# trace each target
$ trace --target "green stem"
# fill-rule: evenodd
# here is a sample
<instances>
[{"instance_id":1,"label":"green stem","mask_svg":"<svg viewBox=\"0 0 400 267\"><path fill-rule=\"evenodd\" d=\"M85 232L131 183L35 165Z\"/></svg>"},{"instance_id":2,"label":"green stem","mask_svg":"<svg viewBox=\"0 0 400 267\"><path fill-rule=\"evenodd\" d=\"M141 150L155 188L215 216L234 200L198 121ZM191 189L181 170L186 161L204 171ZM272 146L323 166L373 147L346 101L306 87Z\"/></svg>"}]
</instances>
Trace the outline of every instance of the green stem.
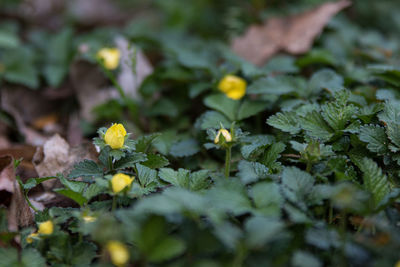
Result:
<instances>
[{"instance_id":1,"label":"green stem","mask_svg":"<svg viewBox=\"0 0 400 267\"><path fill-rule=\"evenodd\" d=\"M108 156L108 168L110 172L113 170L113 161L112 156Z\"/></svg>"},{"instance_id":2,"label":"green stem","mask_svg":"<svg viewBox=\"0 0 400 267\"><path fill-rule=\"evenodd\" d=\"M231 148L230 146L226 148L226 152L225 165L225 177L228 178L229 178L230 174L230 170L231 156Z\"/></svg>"},{"instance_id":3,"label":"green stem","mask_svg":"<svg viewBox=\"0 0 400 267\"><path fill-rule=\"evenodd\" d=\"M137 113L134 107L130 104L129 100L120 84L118 82L114 75L111 71L104 67L103 62L102 64L101 60L98 60L98 62L102 68L104 72L111 82L116 88L125 105L127 106L136 125L141 126L140 121L137 117L136 115Z\"/></svg>"},{"instance_id":4,"label":"green stem","mask_svg":"<svg viewBox=\"0 0 400 267\"><path fill-rule=\"evenodd\" d=\"M332 204L330 204L329 211L329 224L332 224L333 220L333 208Z\"/></svg>"},{"instance_id":5,"label":"green stem","mask_svg":"<svg viewBox=\"0 0 400 267\"><path fill-rule=\"evenodd\" d=\"M115 211L117 202L116 201L116 195L113 196L112 205L112 209L111 210L112 212Z\"/></svg>"},{"instance_id":6,"label":"green stem","mask_svg":"<svg viewBox=\"0 0 400 267\"><path fill-rule=\"evenodd\" d=\"M310 172L312 167L312 162L311 161L307 161L306 170L306 172Z\"/></svg>"}]
</instances>

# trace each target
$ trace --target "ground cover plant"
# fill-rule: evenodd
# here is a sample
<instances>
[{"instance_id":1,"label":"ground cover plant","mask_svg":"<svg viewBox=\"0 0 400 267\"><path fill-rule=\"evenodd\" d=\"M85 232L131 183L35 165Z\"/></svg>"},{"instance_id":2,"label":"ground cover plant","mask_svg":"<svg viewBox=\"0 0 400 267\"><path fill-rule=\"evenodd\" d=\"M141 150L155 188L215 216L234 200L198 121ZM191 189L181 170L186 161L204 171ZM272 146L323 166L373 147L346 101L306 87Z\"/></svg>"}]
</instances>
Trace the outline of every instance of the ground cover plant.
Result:
<instances>
[{"instance_id":1,"label":"ground cover plant","mask_svg":"<svg viewBox=\"0 0 400 267\"><path fill-rule=\"evenodd\" d=\"M0 4L0 84L1 88L0 131L0 266L317 266L400 266L400 36L399 5L394 1L327 2L323 1L181 1L121 1L111 4L107 0L92 6L82 15L80 1L62 1L54 7L34 10L36 1L6 1Z\"/></svg>"}]
</instances>

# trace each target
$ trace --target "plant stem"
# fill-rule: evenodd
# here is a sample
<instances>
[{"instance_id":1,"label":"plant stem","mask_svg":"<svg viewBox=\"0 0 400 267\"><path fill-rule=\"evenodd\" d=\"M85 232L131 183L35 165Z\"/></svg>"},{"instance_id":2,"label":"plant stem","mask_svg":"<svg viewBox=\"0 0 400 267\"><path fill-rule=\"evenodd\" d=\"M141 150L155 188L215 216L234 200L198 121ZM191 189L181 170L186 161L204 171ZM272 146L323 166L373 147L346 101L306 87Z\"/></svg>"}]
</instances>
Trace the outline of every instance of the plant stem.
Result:
<instances>
[{"instance_id":1,"label":"plant stem","mask_svg":"<svg viewBox=\"0 0 400 267\"><path fill-rule=\"evenodd\" d=\"M332 224L333 220L333 208L332 204L330 204L329 211L329 224Z\"/></svg>"},{"instance_id":2,"label":"plant stem","mask_svg":"<svg viewBox=\"0 0 400 267\"><path fill-rule=\"evenodd\" d=\"M229 178L230 174L230 170L231 154L231 148L230 146L226 148L226 152L225 165L225 177L228 178Z\"/></svg>"},{"instance_id":3,"label":"plant stem","mask_svg":"<svg viewBox=\"0 0 400 267\"><path fill-rule=\"evenodd\" d=\"M312 162L311 161L307 161L306 170L306 172L310 172L312 167Z\"/></svg>"},{"instance_id":4,"label":"plant stem","mask_svg":"<svg viewBox=\"0 0 400 267\"><path fill-rule=\"evenodd\" d=\"M112 209L111 210L112 212L115 211L116 207L116 203L117 205L116 200L116 195L113 196L112 205Z\"/></svg>"},{"instance_id":5,"label":"plant stem","mask_svg":"<svg viewBox=\"0 0 400 267\"><path fill-rule=\"evenodd\" d=\"M113 170L113 160L111 156L108 156L108 168L110 172Z\"/></svg>"}]
</instances>

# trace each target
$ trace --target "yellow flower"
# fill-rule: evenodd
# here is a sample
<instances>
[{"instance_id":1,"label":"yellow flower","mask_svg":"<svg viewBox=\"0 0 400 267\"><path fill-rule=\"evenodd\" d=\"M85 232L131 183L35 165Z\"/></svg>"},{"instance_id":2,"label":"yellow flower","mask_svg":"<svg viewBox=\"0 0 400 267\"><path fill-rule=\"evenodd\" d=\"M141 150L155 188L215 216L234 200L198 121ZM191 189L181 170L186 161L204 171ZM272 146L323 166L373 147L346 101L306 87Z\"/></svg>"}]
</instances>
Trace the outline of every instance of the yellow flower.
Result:
<instances>
[{"instance_id":1,"label":"yellow flower","mask_svg":"<svg viewBox=\"0 0 400 267\"><path fill-rule=\"evenodd\" d=\"M111 258L112 263L117 266L123 266L128 262L130 257L129 252L126 246L122 243L118 241L109 241L106 246Z\"/></svg>"},{"instance_id":2,"label":"yellow flower","mask_svg":"<svg viewBox=\"0 0 400 267\"><path fill-rule=\"evenodd\" d=\"M240 99L245 95L246 91L247 84L245 80L239 77L232 75L227 75L219 82L218 87L218 89L224 93L228 97L235 100L239 100Z\"/></svg>"},{"instance_id":3,"label":"yellow flower","mask_svg":"<svg viewBox=\"0 0 400 267\"><path fill-rule=\"evenodd\" d=\"M38 237L39 234L35 232L36 233L33 233L29 234L26 238L26 242L29 244L33 242L35 237Z\"/></svg>"},{"instance_id":4,"label":"yellow flower","mask_svg":"<svg viewBox=\"0 0 400 267\"><path fill-rule=\"evenodd\" d=\"M39 224L39 228L38 232L39 234L48 235L52 234L54 229L54 225L53 225L52 221L49 220L45 222Z\"/></svg>"},{"instance_id":5,"label":"yellow flower","mask_svg":"<svg viewBox=\"0 0 400 267\"><path fill-rule=\"evenodd\" d=\"M127 134L125 129L123 125L121 124L114 124L109 128L108 128L105 134L104 139L107 145L108 145L113 149L119 149L123 147L125 139L126 134Z\"/></svg>"},{"instance_id":6,"label":"yellow flower","mask_svg":"<svg viewBox=\"0 0 400 267\"><path fill-rule=\"evenodd\" d=\"M93 216L85 215L87 216L83 216L82 218L85 223L89 223L93 222L97 220L97 218Z\"/></svg>"},{"instance_id":7,"label":"yellow flower","mask_svg":"<svg viewBox=\"0 0 400 267\"><path fill-rule=\"evenodd\" d=\"M110 69L108 70L113 70L117 68L119 64L120 58L120 53L119 49L115 48L104 48L100 50L99 50L97 54L97 56L103 63L105 68Z\"/></svg>"},{"instance_id":8,"label":"yellow flower","mask_svg":"<svg viewBox=\"0 0 400 267\"><path fill-rule=\"evenodd\" d=\"M134 179L134 177L131 177L125 174L119 173L113 176L111 180L112 189L114 193L118 193L120 192L127 187L131 185L131 184Z\"/></svg>"},{"instance_id":9,"label":"yellow flower","mask_svg":"<svg viewBox=\"0 0 400 267\"><path fill-rule=\"evenodd\" d=\"M214 140L214 143L217 144L219 143L220 139L220 135L222 134L226 142L230 142L232 141L232 137L229 131L225 129L220 129L217 134Z\"/></svg>"},{"instance_id":10,"label":"yellow flower","mask_svg":"<svg viewBox=\"0 0 400 267\"><path fill-rule=\"evenodd\" d=\"M400 267L400 260L396 262L398 263L395 264L395 267Z\"/></svg>"}]
</instances>

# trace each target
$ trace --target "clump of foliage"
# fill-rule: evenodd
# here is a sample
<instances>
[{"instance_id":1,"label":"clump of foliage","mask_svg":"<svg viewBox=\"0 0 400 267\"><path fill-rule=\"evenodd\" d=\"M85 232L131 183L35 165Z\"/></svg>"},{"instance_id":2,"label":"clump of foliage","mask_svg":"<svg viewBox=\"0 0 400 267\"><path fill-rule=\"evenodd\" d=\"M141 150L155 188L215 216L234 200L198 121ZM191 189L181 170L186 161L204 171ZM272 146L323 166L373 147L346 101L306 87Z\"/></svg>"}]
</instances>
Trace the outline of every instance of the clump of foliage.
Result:
<instances>
[{"instance_id":1,"label":"clump of foliage","mask_svg":"<svg viewBox=\"0 0 400 267\"><path fill-rule=\"evenodd\" d=\"M43 266L47 264L57 266L130 266L393 266L399 261L400 237L400 189L399 185L400 157L400 83L399 38L393 33L383 34L374 28L364 29L343 16L334 19L309 53L297 58L286 55L275 56L265 66L257 67L235 56L226 44L168 28L150 33L139 29L133 24L118 32L148 51L162 56L152 73L140 87L141 102L124 96L116 103L112 101L96 108L99 115L116 108L118 116L98 116L98 122L110 128L100 128L93 142L100 150L97 161L85 160L77 164L69 175L36 179L35 185L47 179L59 179L63 187L54 190L76 202L79 208L54 207L36 213L38 228L32 227L19 231L23 250L19 251L10 245L0 248L0 266ZM82 40L92 40L99 48L109 46L104 37L116 34L104 31L76 36L68 29L51 38L54 49L64 56L54 63L64 67L44 69L45 81L51 84L60 84L72 59L68 51ZM39 82L29 48L21 45L11 48L20 51L25 63L16 69L24 72L18 75L6 68L2 79L36 88ZM119 69L108 70L103 62L94 54L82 56L100 66L111 79ZM220 85L228 76L235 79L227 88ZM25 191L33 187L30 181L21 185ZM51 230L45 229L41 223L52 224ZM232 89L240 92L232 98ZM1 222L0 229L5 232L5 226ZM122 123L110 126L110 121ZM9 59L17 65L19 60Z\"/></svg>"}]
</instances>

